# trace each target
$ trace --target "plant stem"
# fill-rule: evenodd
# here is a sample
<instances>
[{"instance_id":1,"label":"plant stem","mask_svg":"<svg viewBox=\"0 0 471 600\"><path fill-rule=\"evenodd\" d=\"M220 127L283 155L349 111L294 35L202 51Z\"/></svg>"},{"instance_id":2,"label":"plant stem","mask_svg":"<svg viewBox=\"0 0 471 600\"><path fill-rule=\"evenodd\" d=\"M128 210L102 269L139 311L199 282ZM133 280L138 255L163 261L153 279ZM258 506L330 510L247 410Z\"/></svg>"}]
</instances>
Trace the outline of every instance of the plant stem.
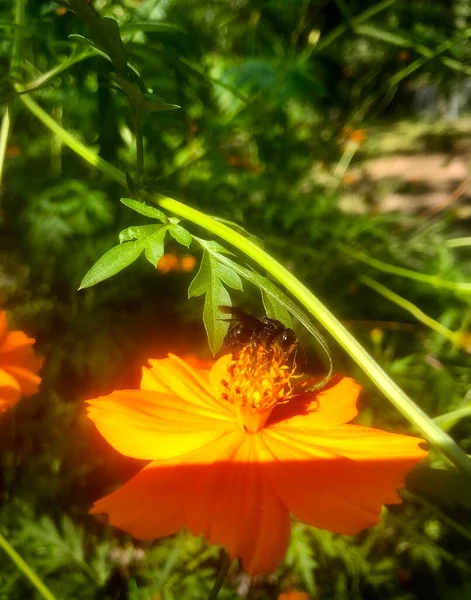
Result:
<instances>
[{"instance_id":1,"label":"plant stem","mask_svg":"<svg viewBox=\"0 0 471 600\"><path fill-rule=\"evenodd\" d=\"M346 351L378 388L405 417L432 444L468 475L471 475L471 460L452 438L448 435L410 399L407 395L382 369L352 335L315 295L311 292L289 271L253 242L217 220L174 199L155 195L154 200L160 206L202 227L220 237L256 262L286 288L324 327ZM19 98L43 124L59 136L65 144L90 164L96 167L126 188L126 179L125 174L98 156L56 123L37 103L25 94ZM20 92L22 86L17 86Z\"/></svg>"},{"instance_id":2,"label":"plant stem","mask_svg":"<svg viewBox=\"0 0 471 600\"><path fill-rule=\"evenodd\" d=\"M374 258L366 254L352 250L342 245L340 249L347 255L379 270L396 275L432 285L433 287L446 289L458 292L471 292L471 283L448 281L434 275L430 275L394 265L389 264ZM448 243L447 245L452 245Z\"/></svg>"},{"instance_id":3,"label":"plant stem","mask_svg":"<svg viewBox=\"0 0 471 600\"><path fill-rule=\"evenodd\" d=\"M1 125L0 132L0 198L1 196L2 180L7 146L10 128L11 124L10 107L7 105L4 112Z\"/></svg>"},{"instance_id":4,"label":"plant stem","mask_svg":"<svg viewBox=\"0 0 471 600\"><path fill-rule=\"evenodd\" d=\"M395 304L399 306L414 316L419 321L431 329L448 339L454 344L459 344L461 337L461 333L452 331L426 314L419 308L411 302L369 277L367 276L363 276L359 278L361 282L377 292Z\"/></svg>"},{"instance_id":5,"label":"plant stem","mask_svg":"<svg viewBox=\"0 0 471 600\"><path fill-rule=\"evenodd\" d=\"M14 22L15 26L10 66L10 74L13 78L17 77L19 73L21 54L21 47L22 27L25 22L25 16L26 0L16 0L14 6ZM0 192L1 186L8 140L11 124L11 104L6 106L3 116L0 132Z\"/></svg>"},{"instance_id":6,"label":"plant stem","mask_svg":"<svg viewBox=\"0 0 471 600\"><path fill-rule=\"evenodd\" d=\"M141 111L137 108L135 118L135 129L136 151L136 178L138 185L142 177L144 170L144 155L143 148L142 125L142 120Z\"/></svg>"},{"instance_id":7,"label":"plant stem","mask_svg":"<svg viewBox=\"0 0 471 600\"><path fill-rule=\"evenodd\" d=\"M47 600L57 600L56 598L31 568L2 535L0 533L0 546L12 560L18 568L37 590L41 595L41 596Z\"/></svg>"},{"instance_id":8,"label":"plant stem","mask_svg":"<svg viewBox=\"0 0 471 600\"><path fill-rule=\"evenodd\" d=\"M213 587L208 597L208 600L214 600L216 599L229 571L232 561L229 555L225 549L223 549L223 561L219 572Z\"/></svg>"}]
</instances>

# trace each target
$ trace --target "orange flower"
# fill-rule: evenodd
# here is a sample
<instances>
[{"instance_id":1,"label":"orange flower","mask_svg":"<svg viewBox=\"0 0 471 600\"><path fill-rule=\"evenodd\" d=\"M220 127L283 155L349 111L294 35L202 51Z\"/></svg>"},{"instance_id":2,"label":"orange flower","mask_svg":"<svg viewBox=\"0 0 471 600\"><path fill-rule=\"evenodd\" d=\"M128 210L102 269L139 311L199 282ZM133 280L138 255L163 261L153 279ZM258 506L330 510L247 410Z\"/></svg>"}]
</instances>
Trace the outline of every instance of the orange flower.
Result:
<instances>
[{"instance_id":1,"label":"orange flower","mask_svg":"<svg viewBox=\"0 0 471 600\"><path fill-rule=\"evenodd\" d=\"M7 319L5 311L0 311L0 413L17 403L21 395L30 396L37 392L41 379L37 374L42 364L42 359L35 354L32 347L36 340L28 337L23 331L7 331Z\"/></svg>"},{"instance_id":2,"label":"orange flower","mask_svg":"<svg viewBox=\"0 0 471 600\"><path fill-rule=\"evenodd\" d=\"M173 253L165 253L161 258L156 266L158 271L162 273L167 273L174 270L178 270L178 263L179 261L178 256Z\"/></svg>"},{"instance_id":3,"label":"orange flower","mask_svg":"<svg viewBox=\"0 0 471 600\"><path fill-rule=\"evenodd\" d=\"M293 590L279 594L277 600L310 600L310 596L305 592L296 590Z\"/></svg>"},{"instance_id":4,"label":"orange flower","mask_svg":"<svg viewBox=\"0 0 471 600\"><path fill-rule=\"evenodd\" d=\"M184 272L191 272L195 269L197 262L196 258L193 255L190 254L183 256L180 261L180 270Z\"/></svg>"},{"instance_id":5,"label":"orange flower","mask_svg":"<svg viewBox=\"0 0 471 600\"><path fill-rule=\"evenodd\" d=\"M337 378L320 392L298 391L299 379L284 363L282 354L275 350L249 345L241 350L237 358L226 355L217 360L210 370L196 369L173 355L161 360L150 360L151 368L144 368L140 390L115 391L110 395L89 401L89 415L101 433L113 447L126 456L152 461L124 486L95 503L91 513L108 513L110 523L140 539L162 538L186 526L195 535L203 534L209 542L226 546L232 558L240 558L246 571L253 575L273 571L283 558L289 542L290 513L309 525L343 534L354 534L379 522L382 504L401 503L397 490L402 487L406 473L427 454L419 445L424 440L348 424L357 415L356 400L361 387L350 378Z\"/></svg>"}]
</instances>

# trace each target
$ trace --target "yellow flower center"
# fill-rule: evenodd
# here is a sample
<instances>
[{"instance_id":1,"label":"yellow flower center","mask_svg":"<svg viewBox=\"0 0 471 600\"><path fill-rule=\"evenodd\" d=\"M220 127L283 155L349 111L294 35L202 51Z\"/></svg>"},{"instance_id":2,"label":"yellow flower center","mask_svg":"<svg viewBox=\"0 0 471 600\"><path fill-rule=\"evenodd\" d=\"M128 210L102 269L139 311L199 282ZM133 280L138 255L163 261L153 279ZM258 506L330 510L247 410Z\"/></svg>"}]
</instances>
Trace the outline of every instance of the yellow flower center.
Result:
<instances>
[{"instance_id":1,"label":"yellow flower center","mask_svg":"<svg viewBox=\"0 0 471 600\"><path fill-rule=\"evenodd\" d=\"M235 405L238 423L246 432L254 433L263 428L274 407L279 404L285 403L294 395L291 380L294 374L294 369L286 365L286 358L282 350L276 347L267 348L261 345L257 347L250 344L244 347L228 365L228 377L222 382L226 390L223 394L224 399Z\"/></svg>"}]
</instances>

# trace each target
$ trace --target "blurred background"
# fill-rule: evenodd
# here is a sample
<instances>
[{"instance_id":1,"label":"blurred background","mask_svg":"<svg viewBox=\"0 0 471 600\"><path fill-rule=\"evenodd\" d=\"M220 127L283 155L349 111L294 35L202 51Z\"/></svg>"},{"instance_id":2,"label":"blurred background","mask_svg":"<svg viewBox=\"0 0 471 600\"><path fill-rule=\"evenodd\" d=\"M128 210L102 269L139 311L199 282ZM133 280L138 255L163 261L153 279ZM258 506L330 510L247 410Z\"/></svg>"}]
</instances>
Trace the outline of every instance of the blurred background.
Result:
<instances>
[{"instance_id":1,"label":"blurred background","mask_svg":"<svg viewBox=\"0 0 471 600\"><path fill-rule=\"evenodd\" d=\"M238 223L263 240L266 248L315 292L420 406L471 452L470 264L471 242L471 0L116 0L95 0L92 6L119 22L126 50L149 89L182 109L144 116L145 184L209 213ZM123 190L60 143L11 92L11 71L23 82L38 82L41 75L85 51L86 45L76 35L89 36L88 27L67 8L45 0L28 0L21 35L21 62L12 68L13 2L0 0L1 111L10 104L12 119L1 176L0 219L0 306L9 312L11 322L37 339L37 349L45 358L41 392L0 417L1 501L0 530L61 599L205 599L219 567L219 551L184 534L153 544L139 543L87 515L92 502L122 483L143 466L112 451L84 416L84 399L139 384L140 369L149 357L163 357L168 351L210 358L201 318L202 298L187 300L187 289L200 258L197 250L167 245L167 259L156 269L144 260L93 288L77 292L80 281L98 257L117 242L120 229L145 221L118 202ZM306 597L328 599L471 599L471 501L468 488L442 470L432 481L425 470L412 475L403 505L386 510L382 524L356 537L338 536L294 523L290 552L276 574L251 580L234 571L220 598L272 599L293 588L308 593ZM133 116L125 97L110 86L109 61L97 55L71 64L32 95L54 119L103 158L131 174L135 168ZM357 377L363 385L361 423L396 431L410 431L407 424L333 341L329 340L337 371ZM5 556L0 561L0 599L20 600L38 597ZM256 291L249 288L234 301L255 314L264 314ZM432 456L434 467L444 467L440 457Z\"/></svg>"}]
</instances>

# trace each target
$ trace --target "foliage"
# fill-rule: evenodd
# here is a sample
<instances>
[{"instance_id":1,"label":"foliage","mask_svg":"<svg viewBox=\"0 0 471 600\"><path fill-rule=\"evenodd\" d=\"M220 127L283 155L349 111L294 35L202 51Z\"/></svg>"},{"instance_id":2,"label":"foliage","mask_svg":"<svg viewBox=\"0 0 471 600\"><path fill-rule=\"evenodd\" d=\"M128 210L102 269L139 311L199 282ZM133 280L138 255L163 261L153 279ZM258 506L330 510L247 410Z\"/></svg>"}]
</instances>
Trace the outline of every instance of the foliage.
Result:
<instances>
[{"instance_id":1,"label":"foliage","mask_svg":"<svg viewBox=\"0 0 471 600\"><path fill-rule=\"evenodd\" d=\"M394 132L403 137L402 118L412 132L410 108L415 89L435 85L444 98L471 73L469 45L471 6L468 0L425 2L399 0L224 2L100 0L89 4L75 0L59 3L42 0L28 3L21 32L12 22L11 2L0 3L1 98L13 117L1 162L1 302L36 337L45 358L43 391L0 421L2 473L0 530L60 598L145 599L207 598L220 564L218 550L184 533L153 544L140 544L94 521L86 513L91 503L138 469L117 456L100 440L83 416L83 399L119 387L135 387L143 361L167 352L209 354L199 316L202 311L211 349L217 352L229 324L217 307L234 302L290 323L305 337L311 369L324 374L330 360L324 339L289 297L235 253L140 198L153 191L178 197L247 235L246 228L334 309L397 382L470 453L469 394L471 387L469 344L454 344L364 284L365 276L381 283L453 332L469 334L470 295L461 285L470 281L469 247L454 247L448 240L466 235L467 218L454 204L427 220L417 211L386 213L381 209L380 187L365 178L355 191L355 210L346 209L349 167L361 169L368 159L387 152L385 139ZM469 502L464 481L435 454L431 470L411 475L411 494L403 505L386 512L383 524L355 538L342 537L294 523L291 545L284 563L275 575L250 582L234 567L220 598L272 598L293 586L323 598L468 598L471 584ZM14 80L25 82L35 100L59 123L100 156L126 172L129 198L121 199L116 184L82 163L32 116L13 87ZM364 385L361 422L394 430L407 429L404 421L378 394L350 360L327 338L337 371L353 373ZM436 141L455 150L470 137L449 122L440 128L426 123L416 141L428 149ZM0 598L35 598L30 585L6 558L0 563ZM196 274L157 274L155 268L165 250L193 253L201 263ZM352 147L352 131L367 130L367 140ZM21 60L11 54L18 45Z\"/></svg>"}]
</instances>

